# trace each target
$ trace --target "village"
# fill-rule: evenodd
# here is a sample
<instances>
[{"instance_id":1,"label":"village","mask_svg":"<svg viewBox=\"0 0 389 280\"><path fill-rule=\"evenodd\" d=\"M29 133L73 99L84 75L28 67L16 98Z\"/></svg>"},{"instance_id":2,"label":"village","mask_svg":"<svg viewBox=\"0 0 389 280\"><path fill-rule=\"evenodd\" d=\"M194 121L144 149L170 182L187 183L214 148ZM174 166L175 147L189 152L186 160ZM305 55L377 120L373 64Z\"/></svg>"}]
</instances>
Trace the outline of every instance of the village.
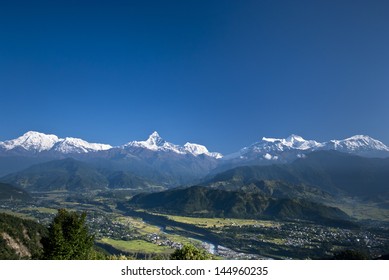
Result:
<instances>
[{"instance_id":1,"label":"village","mask_svg":"<svg viewBox=\"0 0 389 280\"><path fill-rule=\"evenodd\" d=\"M215 256L226 259L294 259L309 258L316 259L329 258L338 251L351 248L365 252L373 257L378 257L382 252L389 251L389 233L387 229L377 229L364 227L352 228L332 227L300 221L279 221L272 223L267 223L265 227L259 223L251 225L243 225L232 223L224 226L204 228L201 230L217 237L217 241L207 241L206 235L203 239L182 236L178 241L162 229L153 229L153 232L142 231L141 228L157 227L139 218L126 217L133 222L124 222L117 218L122 214L107 212L97 208L87 210L87 226L97 241L106 238L123 241L142 240L163 247L174 249L180 249L183 245L183 240L191 242L204 249ZM56 210L45 204L2 202L0 210L16 212L22 215L32 217L42 224L47 226L55 216ZM78 211L84 211L83 206L74 208Z\"/></svg>"}]
</instances>

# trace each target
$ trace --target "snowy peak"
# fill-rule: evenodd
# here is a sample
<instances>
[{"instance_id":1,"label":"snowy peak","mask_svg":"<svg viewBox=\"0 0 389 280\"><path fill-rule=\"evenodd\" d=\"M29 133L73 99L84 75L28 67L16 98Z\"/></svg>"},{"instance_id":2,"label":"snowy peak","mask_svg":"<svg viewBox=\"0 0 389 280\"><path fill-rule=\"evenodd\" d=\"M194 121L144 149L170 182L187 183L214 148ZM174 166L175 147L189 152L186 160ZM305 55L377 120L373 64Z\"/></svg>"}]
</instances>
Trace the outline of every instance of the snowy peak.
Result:
<instances>
[{"instance_id":1,"label":"snowy peak","mask_svg":"<svg viewBox=\"0 0 389 280\"><path fill-rule=\"evenodd\" d=\"M167 151L171 150L180 153L178 146L168 142L161 138L159 134L155 131L149 136L147 140L143 141L132 141L128 143L123 146L125 148L143 148L154 151Z\"/></svg>"},{"instance_id":2,"label":"snowy peak","mask_svg":"<svg viewBox=\"0 0 389 280\"><path fill-rule=\"evenodd\" d=\"M30 131L15 139L0 142L0 150L6 151L35 153L46 152L64 154L80 154L108 150L113 148L111 145L95 143L90 143L82 139L70 137L60 138L55 135L42 133L33 131ZM129 150L134 149L146 149L154 151L172 152L184 155L189 154L195 156L201 155L203 154L215 158L220 158L223 156L219 153L215 153L209 152L205 146L197 144L188 143L183 146L177 145L166 141L155 131L144 141L133 141L121 146L115 147Z\"/></svg>"},{"instance_id":3,"label":"snowy peak","mask_svg":"<svg viewBox=\"0 0 389 280\"><path fill-rule=\"evenodd\" d=\"M313 140L306 140L300 136L293 134L286 138L271 138L263 137L261 141L255 143L248 147L242 149L240 154L244 154L250 152L258 153L262 153L266 155L266 159L271 158L269 152L281 152L294 149L301 150L305 150L318 148L323 145Z\"/></svg>"},{"instance_id":4,"label":"snowy peak","mask_svg":"<svg viewBox=\"0 0 389 280\"><path fill-rule=\"evenodd\" d=\"M6 150L12 150L21 149L25 150L29 152L38 152L51 151L58 152L66 154L73 153L85 153L93 151L106 150L112 148L110 145L93 143L90 143L81 139L68 137L64 139L60 138L55 135L42 133L33 131L30 131L15 139L6 141L4 142L0 142L0 147Z\"/></svg>"},{"instance_id":5,"label":"snowy peak","mask_svg":"<svg viewBox=\"0 0 389 280\"><path fill-rule=\"evenodd\" d=\"M285 138L272 138L264 137L259 141L249 146L242 149L238 152L224 157L225 160L237 158L249 160L254 159L273 160L282 161L303 157L309 152L320 150L337 150L337 151L370 157L389 157L389 147L382 142L365 135L357 135L341 140L331 140L327 142L318 142L314 140L307 140L298 135L293 134ZM69 137L61 138L52 134L46 134L34 131L29 131L15 139L0 142L0 150L4 152L36 154L41 152L61 154L78 154L109 150L113 148L111 145L95 143L90 143L82 139ZM115 148L121 149L125 149L130 152L137 152L141 149L145 149L158 152L171 152L183 155L191 155L196 157L202 155L218 159L223 158L220 153L210 152L205 146L188 142L182 146L165 141L155 130L145 141L133 141Z\"/></svg>"},{"instance_id":6,"label":"snowy peak","mask_svg":"<svg viewBox=\"0 0 389 280\"><path fill-rule=\"evenodd\" d=\"M207 148L205 146L197 144L187 142L184 146L185 151L186 151L191 154L196 156L204 154L205 155L216 158L218 159L223 157L222 154L214 152L209 152Z\"/></svg>"},{"instance_id":7,"label":"snowy peak","mask_svg":"<svg viewBox=\"0 0 389 280\"><path fill-rule=\"evenodd\" d=\"M285 139L286 142L291 143L299 143L307 141L300 136L293 134L291 135Z\"/></svg>"},{"instance_id":8,"label":"snowy peak","mask_svg":"<svg viewBox=\"0 0 389 280\"><path fill-rule=\"evenodd\" d=\"M286 139L272 138L263 137L262 140L262 141L266 142L270 142L272 143L276 142L280 142L286 145L292 146L291 145L294 143L299 143L307 141L300 136L293 134L289 136Z\"/></svg>"},{"instance_id":9,"label":"snowy peak","mask_svg":"<svg viewBox=\"0 0 389 280\"><path fill-rule=\"evenodd\" d=\"M149 136L147 140L143 141L132 141L122 147L129 149L136 148L142 148L154 151L173 152L179 154L190 154L194 156L198 156L199 155L204 154L210 157L221 158L222 154L209 152L205 146L191 143L187 143L183 146L177 145L166 141L155 131Z\"/></svg>"},{"instance_id":10,"label":"snowy peak","mask_svg":"<svg viewBox=\"0 0 389 280\"><path fill-rule=\"evenodd\" d=\"M54 147L53 146L53 150L59 152L67 154L74 153L85 153L97 151L107 150L112 148L112 146L106 144L90 143L81 139L77 138L67 137L65 139L61 139L61 141L58 141Z\"/></svg>"},{"instance_id":11,"label":"snowy peak","mask_svg":"<svg viewBox=\"0 0 389 280\"><path fill-rule=\"evenodd\" d=\"M185 150L192 154L197 155L209 153L208 149L205 146L197 144L187 142L184 146Z\"/></svg>"},{"instance_id":12,"label":"snowy peak","mask_svg":"<svg viewBox=\"0 0 389 280\"><path fill-rule=\"evenodd\" d=\"M166 141L162 139L158 133L159 132L154 131L145 142L150 146L163 146L166 142Z\"/></svg>"},{"instance_id":13,"label":"snowy peak","mask_svg":"<svg viewBox=\"0 0 389 280\"><path fill-rule=\"evenodd\" d=\"M313 140L305 140L303 137L293 134L284 139L281 139L282 144L293 149L304 150L312 149L317 148L319 148L323 145Z\"/></svg>"},{"instance_id":14,"label":"snowy peak","mask_svg":"<svg viewBox=\"0 0 389 280\"><path fill-rule=\"evenodd\" d=\"M264 144L267 143L280 144L284 146L291 147L299 147L303 144L309 142L300 136L292 134L293 135L291 135L284 139L272 138L263 137L262 140L263 145ZM262 142L257 142L257 143L261 143Z\"/></svg>"},{"instance_id":15,"label":"snowy peak","mask_svg":"<svg viewBox=\"0 0 389 280\"><path fill-rule=\"evenodd\" d=\"M356 135L349 138L347 138L343 140L332 140L327 143L327 146L330 148L341 151L356 151L354 152L371 151L375 150L378 151L389 151L389 148L384 144L380 141L372 138L370 136L360 135Z\"/></svg>"},{"instance_id":16,"label":"snowy peak","mask_svg":"<svg viewBox=\"0 0 389 280\"><path fill-rule=\"evenodd\" d=\"M33 131L30 131L17 138L12 140L8 140L4 142L0 142L0 146L7 150L12 150L17 148L21 148L28 151L39 152L50 150L60 139L55 135L49 135Z\"/></svg>"},{"instance_id":17,"label":"snowy peak","mask_svg":"<svg viewBox=\"0 0 389 280\"><path fill-rule=\"evenodd\" d=\"M297 155L295 157L304 157L304 153L319 150L333 150L367 156L382 156L382 152L385 153L389 152L389 148L383 143L368 136L362 135L357 135L341 140L333 140L326 142L319 142L312 140L305 140L303 137L293 134L286 138L271 138L263 137L261 141L255 143L248 147L242 149L240 152L228 157L239 157L243 159L260 158L267 160L277 160L281 158L281 154L286 154L283 152L291 152Z\"/></svg>"}]
</instances>

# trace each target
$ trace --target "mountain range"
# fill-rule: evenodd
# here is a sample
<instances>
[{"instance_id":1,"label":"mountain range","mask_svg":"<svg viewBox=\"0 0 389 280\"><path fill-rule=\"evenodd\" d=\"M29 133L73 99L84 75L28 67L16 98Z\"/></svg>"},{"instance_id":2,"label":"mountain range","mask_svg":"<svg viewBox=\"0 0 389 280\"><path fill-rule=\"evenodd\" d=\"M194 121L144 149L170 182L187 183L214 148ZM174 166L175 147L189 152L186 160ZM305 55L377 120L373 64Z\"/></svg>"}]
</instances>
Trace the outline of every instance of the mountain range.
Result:
<instances>
[{"instance_id":1,"label":"mountain range","mask_svg":"<svg viewBox=\"0 0 389 280\"><path fill-rule=\"evenodd\" d=\"M292 135L284 139L265 138L232 154L224 156L216 152L209 152L204 145L189 143L178 145L164 140L156 131L143 141L131 141L121 146L113 146L106 144L90 143L81 139L68 137L64 138L30 131L18 138L0 142L0 180L2 197L9 200L28 197L28 193L40 192L63 191L75 193L124 190L136 193L162 191L151 195L136 196L128 204L137 207L159 209L173 213L208 211L206 216L251 217L263 217L267 216L312 219L344 220L348 218L342 211L331 207L344 199L368 200L383 205L389 200L389 148L383 143L368 136L358 135L342 140L333 140L326 142L319 142ZM201 184L202 188L190 188L174 191L170 189L177 187L188 187ZM219 207L227 205L224 209Z\"/></svg>"},{"instance_id":2,"label":"mountain range","mask_svg":"<svg viewBox=\"0 0 389 280\"><path fill-rule=\"evenodd\" d=\"M341 140L331 140L327 142L318 142L314 140L306 140L300 136L293 134L286 138L270 138L264 137L259 141L234 153L224 156L220 153L216 152L209 152L205 146L188 142L182 146L171 143L161 138L158 132L154 132L144 141L131 141L120 146L112 146L108 144L90 143L82 139L70 137L61 138L55 135L42 133L33 131L30 131L15 139L0 142L0 152L3 154L24 155L51 154L63 155L93 153L105 151L113 149L121 149L127 151L133 152L145 149L150 151L159 152L172 152L177 154L198 156L202 155L225 160L238 158L245 159L261 158L265 160L278 160L282 159L282 154L294 151L301 157L305 153L320 150L333 150L365 156L374 157L389 157L389 147L384 144L380 141L364 135L357 135Z\"/></svg>"},{"instance_id":3,"label":"mountain range","mask_svg":"<svg viewBox=\"0 0 389 280\"><path fill-rule=\"evenodd\" d=\"M0 149L4 151L18 153L28 152L36 154L36 153L49 152L47 151L62 153L62 154L79 153L86 153L96 151L107 150L112 148L112 146L104 144L90 143L81 139L77 138L68 137L64 138L59 138L58 136L50 134L46 134L33 131L30 131L15 139L5 141L0 143Z\"/></svg>"},{"instance_id":4,"label":"mountain range","mask_svg":"<svg viewBox=\"0 0 389 280\"><path fill-rule=\"evenodd\" d=\"M188 154L196 156L201 155L217 158L222 158L222 154L209 152L205 146L188 142L182 146L171 143L166 141L159 136L158 132L153 132L146 141L132 141L123 145L114 147L108 144L90 143L82 139L70 137L60 138L55 135L42 133L33 131L30 131L15 139L0 142L0 152L12 154L25 154L29 155L44 154L61 155L90 153L115 149L121 149L129 151L135 151L141 149L146 149L151 151L166 152L173 152L179 154Z\"/></svg>"},{"instance_id":5,"label":"mountain range","mask_svg":"<svg viewBox=\"0 0 389 280\"><path fill-rule=\"evenodd\" d=\"M112 177L116 171L115 178L118 186L125 187L122 178L127 178L124 182L133 182L147 181L154 185L169 187L198 183L201 178L219 173L239 166L280 164L293 162L297 159L305 157L314 151L326 151L333 150L345 153L367 157L389 157L389 148L383 143L368 136L358 135L342 140L333 140L326 142L319 142L312 140L306 140L299 136L292 135L284 139L270 138L264 137L259 141L232 154L224 156L216 152L210 152L204 145L189 143L182 145L174 144L163 139L158 133L154 131L145 141L132 141L119 146L112 146L107 144L91 143L78 138L69 137L61 138L55 135L31 131L15 139L0 142L0 177L27 169L23 176L31 171L31 166L43 164L47 162L69 158L86 163ZM102 184L114 187L111 180ZM44 170L39 165L35 170ZM131 184L132 189L135 184Z\"/></svg>"},{"instance_id":6,"label":"mountain range","mask_svg":"<svg viewBox=\"0 0 389 280\"><path fill-rule=\"evenodd\" d=\"M293 134L284 139L262 137L262 140L242 149L238 152L227 156L224 158L235 160L237 159L245 161L250 161L257 160L279 162L289 162L298 158L303 157L308 153L315 151L326 150L332 150L368 157L389 157L389 147L384 144L380 141L364 135L357 135L341 140L331 140L327 142L318 142L314 140L306 140L300 136Z\"/></svg>"}]
</instances>

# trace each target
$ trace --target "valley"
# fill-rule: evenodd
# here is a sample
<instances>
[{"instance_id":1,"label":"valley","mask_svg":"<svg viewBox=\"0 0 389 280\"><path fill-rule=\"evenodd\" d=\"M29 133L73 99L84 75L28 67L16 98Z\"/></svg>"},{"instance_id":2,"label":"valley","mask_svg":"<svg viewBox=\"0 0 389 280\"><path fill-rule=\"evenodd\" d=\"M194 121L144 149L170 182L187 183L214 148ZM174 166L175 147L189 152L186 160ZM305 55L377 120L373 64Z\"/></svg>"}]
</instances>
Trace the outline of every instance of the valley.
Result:
<instances>
[{"instance_id":1,"label":"valley","mask_svg":"<svg viewBox=\"0 0 389 280\"><path fill-rule=\"evenodd\" d=\"M329 226L310 221L300 220L261 219L213 218L173 215L148 211L140 209L135 210L127 207L126 199L119 199L105 198L98 195L82 199L82 203L74 201L64 193L47 193L34 196L34 202L18 202L12 201L2 202L0 212L14 213L20 216L36 220L43 225L47 225L54 217L58 208L66 208L73 211L86 211L89 230L96 236L96 245L111 254L132 256L132 258L151 259L158 258L167 259L174 250L187 243L192 243L212 253L215 258L240 259L331 259L338 252L350 249L362 252L371 258L378 258L389 251L389 222L381 221L371 222L357 222L339 226Z\"/></svg>"},{"instance_id":2,"label":"valley","mask_svg":"<svg viewBox=\"0 0 389 280\"><path fill-rule=\"evenodd\" d=\"M182 146L165 141L155 132L145 141L132 141L124 145L115 147L103 144L89 143L77 138L62 138L35 132L29 132L19 138L0 143L0 212L36 221L47 228L60 208L87 214L87 226L95 238L95 247L105 254L138 259L168 259L172 252L190 243L209 252L215 259L333 259L343 252L352 251L368 259L387 258L389 251L389 163L387 155L389 148L377 140L362 135L321 143L294 135L285 139L265 138L233 155L223 156L219 153L209 152L205 146L188 143Z\"/></svg>"},{"instance_id":3,"label":"valley","mask_svg":"<svg viewBox=\"0 0 389 280\"><path fill-rule=\"evenodd\" d=\"M389 273L388 266L378 261L333 266L314 261L304 266L266 260L389 260L389 131L387 126L389 97L389 1L254 1L114 1L0 1L0 254L0 260L24 260L0 267L2 279L45 277L109 279L147 275L147 279L178 278L182 268L187 280L220 276L227 279L258 275L280 278L379 278ZM222 262L192 263L175 266L175 260L227 260ZM69 269L66 260L88 260L88 265L75 262L81 269ZM63 261L65 269L49 264L52 260ZM116 268L116 261L105 267L110 260L129 261ZM172 260L168 262L138 262L133 260ZM229 260L261 260L251 262Z\"/></svg>"}]
</instances>

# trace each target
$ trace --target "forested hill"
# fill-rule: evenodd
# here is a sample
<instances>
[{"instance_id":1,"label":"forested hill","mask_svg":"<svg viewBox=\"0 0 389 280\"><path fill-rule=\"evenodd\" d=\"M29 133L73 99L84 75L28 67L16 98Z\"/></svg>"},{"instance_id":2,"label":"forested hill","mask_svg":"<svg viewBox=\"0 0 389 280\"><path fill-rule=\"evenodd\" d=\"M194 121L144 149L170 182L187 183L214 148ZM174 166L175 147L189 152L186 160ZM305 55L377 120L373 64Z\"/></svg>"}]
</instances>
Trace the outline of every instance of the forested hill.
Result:
<instances>
[{"instance_id":1,"label":"forested hill","mask_svg":"<svg viewBox=\"0 0 389 280\"><path fill-rule=\"evenodd\" d=\"M266 196L259 193L255 193L242 191L227 191L197 186L188 188L182 189L175 189L157 193L145 194L140 194L133 197L129 202L130 207L140 208L160 212L181 215L211 217L248 218L257 218L300 219L322 222L345 220L350 219L345 213L337 208L327 206L302 199L279 199Z\"/></svg>"},{"instance_id":2,"label":"forested hill","mask_svg":"<svg viewBox=\"0 0 389 280\"><path fill-rule=\"evenodd\" d=\"M31 198L31 196L25 191L19 188L13 186L9 184L4 183L0 183L0 200L30 200Z\"/></svg>"},{"instance_id":3,"label":"forested hill","mask_svg":"<svg viewBox=\"0 0 389 280\"><path fill-rule=\"evenodd\" d=\"M38 259L42 252L42 246L40 242L42 236L46 234L47 229L43 226L34 221L20 218L9 214L0 213L0 260L13 259Z\"/></svg>"}]
</instances>

